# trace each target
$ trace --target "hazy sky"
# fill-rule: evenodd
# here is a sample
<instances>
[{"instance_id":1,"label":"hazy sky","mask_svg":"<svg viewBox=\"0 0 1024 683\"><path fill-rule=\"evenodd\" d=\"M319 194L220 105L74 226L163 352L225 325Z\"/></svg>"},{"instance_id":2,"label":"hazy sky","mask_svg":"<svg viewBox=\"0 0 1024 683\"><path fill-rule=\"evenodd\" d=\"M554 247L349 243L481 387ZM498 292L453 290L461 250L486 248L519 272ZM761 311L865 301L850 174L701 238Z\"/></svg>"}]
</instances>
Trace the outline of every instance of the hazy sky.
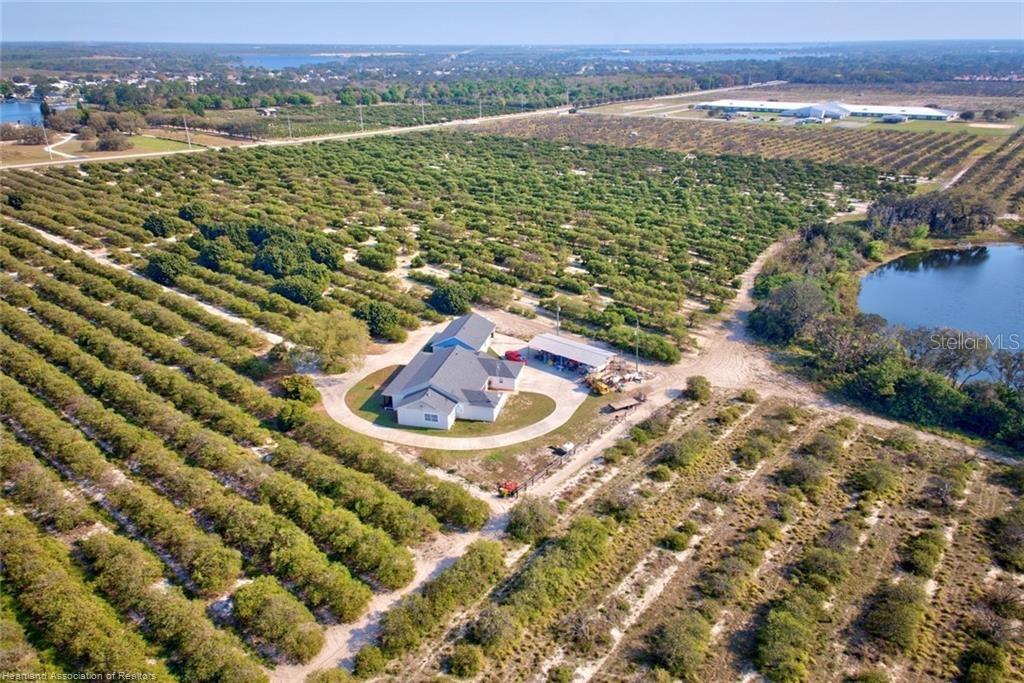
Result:
<instances>
[{"instance_id":1,"label":"hazy sky","mask_svg":"<svg viewBox=\"0 0 1024 683\"><path fill-rule=\"evenodd\" d=\"M405 44L493 44L795 42L953 38L999 38L1024 39L1024 0L933 2L557 2L390 2L368 3L316 2L19 2L0 1L2 40L79 40L250 43Z\"/></svg>"}]
</instances>

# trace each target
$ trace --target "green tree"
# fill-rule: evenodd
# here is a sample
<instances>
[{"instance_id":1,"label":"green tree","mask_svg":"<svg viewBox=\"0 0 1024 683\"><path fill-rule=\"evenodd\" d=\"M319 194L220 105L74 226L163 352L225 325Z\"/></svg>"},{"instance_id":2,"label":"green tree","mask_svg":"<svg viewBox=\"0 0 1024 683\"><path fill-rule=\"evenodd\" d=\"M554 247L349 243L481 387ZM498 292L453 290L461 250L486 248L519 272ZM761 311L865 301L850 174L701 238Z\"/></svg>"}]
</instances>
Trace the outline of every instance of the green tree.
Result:
<instances>
[{"instance_id":1,"label":"green tree","mask_svg":"<svg viewBox=\"0 0 1024 683\"><path fill-rule=\"evenodd\" d=\"M392 341L402 341L405 337L405 333L400 323L400 312L395 306L386 301L378 300L371 300L356 308L353 313L355 317L366 322L370 335L378 338L382 337Z\"/></svg>"},{"instance_id":2,"label":"green tree","mask_svg":"<svg viewBox=\"0 0 1024 683\"><path fill-rule=\"evenodd\" d=\"M428 304L442 314L459 315L469 312L471 300L468 290L463 286L457 283L446 280L438 284L428 299Z\"/></svg>"},{"instance_id":3,"label":"green tree","mask_svg":"<svg viewBox=\"0 0 1024 683\"><path fill-rule=\"evenodd\" d=\"M358 357L364 354L369 343L366 327L354 319L346 311L337 310L327 313L317 313L305 316L294 326L291 337L299 346L296 350L300 362L309 356L308 360L318 363L324 372L335 374L347 371Z\"/></svg>"}]
</instances>

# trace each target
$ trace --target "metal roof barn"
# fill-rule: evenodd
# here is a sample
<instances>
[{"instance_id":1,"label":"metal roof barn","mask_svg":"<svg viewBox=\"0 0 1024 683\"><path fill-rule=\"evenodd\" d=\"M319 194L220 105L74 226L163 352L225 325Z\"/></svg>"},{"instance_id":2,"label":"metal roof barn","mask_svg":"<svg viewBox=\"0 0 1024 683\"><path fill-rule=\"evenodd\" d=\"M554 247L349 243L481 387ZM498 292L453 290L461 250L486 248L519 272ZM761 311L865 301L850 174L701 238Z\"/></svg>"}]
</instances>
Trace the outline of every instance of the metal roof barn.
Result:
<instances>
[{"instance_id":1,"label":"metal roof barn","mask_svg":"<svg viewBox=\"0 0 1024 683\"><path fill-rule=\"evenodd\" d=\"M616 354L610 351L552 334L545 333L536 336L530 341L529 348L535 353L539 352L567 360L594 370L604 369Z\"/></svg>"}]
</instances>

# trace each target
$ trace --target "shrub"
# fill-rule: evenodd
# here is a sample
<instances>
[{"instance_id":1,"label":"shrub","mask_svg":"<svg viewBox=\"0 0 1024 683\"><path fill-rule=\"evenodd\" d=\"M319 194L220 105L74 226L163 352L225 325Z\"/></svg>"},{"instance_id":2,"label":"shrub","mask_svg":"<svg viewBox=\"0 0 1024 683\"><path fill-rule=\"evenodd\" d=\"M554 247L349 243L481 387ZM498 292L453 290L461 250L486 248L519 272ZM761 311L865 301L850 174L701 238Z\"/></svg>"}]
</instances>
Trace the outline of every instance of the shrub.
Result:
<instances>
[{"instance_id":1,"label":"shrub","mask_svg":"<svg viewBox=\"0 0 1024 683\"><path fill-rule=\"evenodd\" d=\"M714 441L710 432L702 427L697 427L684 433L678 440L663 447L661 456L667 465L674 468L684 468L689 466L704 454L710 448Z\"/></svg>"},{"instance_id":2,"label":"shrub","mask_svg":"<svg viewBox=\"0 0 1024 683\"><path fill-rule=\"evenodd\" d=\"M997 560L1008 568L1016 572L1024 572L1024 501L1018 501L1011 510L996 518L990 524L990 538L994 554Z\"/></svg>"},{"instance_id":3,"label":"shrub","mask_svg":"<svg viewBox=\"0 0 1024 683\"><path fill-rule=\"evenodd\" d=\"M124 151L132 148L133 144L129 138L123 134L113 131L109 131L100 134L96 143L96 149L99 151Z\"/></svg>"},{"instance_id":4,"label":"shrub","mask_svg":"<svg viewBox=\"0 0 1024 683\"><path fill-rule=\"evenodd\" d=\"M397 261L395 249L391 246L378 244L361 248L357 253L356 259L359 264L377 271L386 272L392 270L397 267Z\"/></svg>"},{"instance_id":5,"label":"shrub","mask_svg":"<svg viewBox=\"0 0 1024 683\"><path fill-rule=\"evenodd\" d=\"M422 593L408 595L382 617L378 645L386 656L392 657L416 647L423 637L454 611L480 596L500 575L504 567L501 545L492 541L475 541L455 563L437 577L424 585Z\"/></svg>"},{"instance_id":6,"label":"shrub","mask_svg":"<svg viewBox=\"0 0 1024 683\"><path fill-rule=\"evenodd\" d=\"M185 204L180 207L178 211L178 216L183 220L195 223L196 220L206 217L208 213L206 205L197 201L193 201Z\"/></svg>"},{"instance_id":7,"label":"shrub","mask_svg":"<svg viewBox=\"0 0 1024 683\"><path fill-rule=\"evenodd\" d=\"M890 683L890 676L883 670L879 669L868 669L853 675L847 678L848 683Z\"/></svg>"},{"instance_id":8,"label":"shrub","mask_svg":"<svg viewBox=\"0 0 1024 683\"><path fill-rule=\"evenodd\" d=\"M677 529L671 532L661 539L660 544L667 549L676 552L681 551L687 548L691 539L697 532L699 528L695 522L689 520Z\"/></svg>"},{"instance_id":9,"label":"shrub","mask_svg":"<svg viewBox=\"0 0 1024 683\"><path fill-rule=\"evenodd\" d=\"M354 659L354 673L357 678L371 678L383 672L387 661L379 648L373 645L368 644L363 646L357 653Z\"/></svg>"},{"instance_id":10,"label":"shrub","mask_svg":"<svg viewBox=\"0 0 1024 683\"><path fill-rule=\"evenodd\" d=\"M186 274L190 268L188 261L178 254L167 252L156 252L149 257L145 270L145 274L156 282L166 285L174 285L177 277Z\"/></svg>"},{"instance_id":11,"label":"shrub","mask_svg":"<svg viewBox=\"0 0 1024 683\"><path fill-rule=\"evenodd\" d=\"M914 574L921 577L928 577L933 574L938 564L946 545L945 537L941 528L933 528L911 537L902 549L903 564Z\"/></svg>"},{"instance_id":12,"label":"shrub","mask_svg":"<svg viewBox=\"0 0 1024 683\"><path fill-rule=\"evenodd\" d=\"M479 646L462 643L455 646L452 653L448 659L448 670L455 676L461 678L471 678L480 673L484 665L484 656Z\"/></svg>"},{"instance_id":13,"label":"shrub","mask_svg":"<svg viewBox=\"0 0 1024 683\"><path fill-rule=\"evenodd\" d=\"M959 666L962 674L960 679L965 683L1000 683L1005 680L1009 672L1006 653L1003 648L995 644L982 640L975 640L962 657Z\"/></svg>"},{"instance_id":14,"label":"shrub","mask_svg":"<svg viewBox=\"0 0 1024 683\"><path fill-rule=\"evenodd\" d=\"M803 457L796 460L791 464L780 470L777 476L780 482L786 486L798 488L812 501L816 501L827 482L828 464L815 457Z\"/></svg>"},{"instance_id":15,"label":"shrub","mask_svg":"<svg viewBox=\"0 0 1024 683\"><path fill-rule=\"evenodd\" d=\"M749 388L743 390L739 395L739 400L745 403L754 404L760 400L760 396L756 390Z\"/></svg>"},{"instance_id":16,"label":"shrub","mask_svg":"<svg viewBox=\"0 0 1024 683\"><path fill-rule=\"evenodd\" d=\"M304 404L312 406L321 401L321 396L312 379L306 375L295 374L284 377L280 381L281 388L287 398L298 401Z\"/></svg>"},{"instance_id":17,"label":"shrub","mask_svg":"<svg viewBox=\"0 0 1024 683\"><path fill-rule=\"evenodd\" d=\"M157 237L167 237L174 233L173 227L167 219L157 214L153 213L148 215L143 222L142 227Z\"/></svg>"},{"instance_id":18,"label":"shrub","mask_svg":"<svg viewBox=\"0 0 1024 683\"><path fill-rule=\"evenodd\" d=\"M897 584L887 583L880 588L865 616L864 625L867 632L885 645L903 652L908 652L914 648L925 615L926 595L918 583L910 578Z\"/></svg>"},{"instance_id":19,"label":"shrub","mask_svg":"<svg viewBox=\"0 0 1024 683\"><path fill-rule=\"evenodd\" d=\"M730 405L724 407L717 412L716 419L719 424L726 426L733 424L739 419L743 412L740 406L734 405Z\"/></svg>"},{"instance_id":20,"label":"shrub","mask_svg":"<svg viewBox=\"0 0 1024 683\"><path fill-rule=\"evenodd\" d=\"M708 379L703 376L698 375L692 376L687 379L685 395L688 399L702 403L706 403L711 398L711 385Z\"/></svg>"},{"instance_id":21,"label":"shrub","mask_svg":"<svg viewBox=\"0 0 1024 683\"><path fill-rule=\"evenodd\" d=\"M470 640L481 646L487 654L492 655L511 645L518 639L520 630L513 611L507 606L494 605L483 610L480 615L468 628L467 633Z\"/></svg>"},{"instance_id":22,"label":"shrub","mask_svg":"<svg viewBox=\"0 0 1024 683\"><path fill-rule=\"evenodd\" d=\"M321 301L323 289L320 283L301 275L288 275L277 281L271 286L270 291L298 304L309 306L314 306Z\"/></svg>"},{"instance_id":23,"label":"shrub","mask_svg":"<svg viewBox=\"0 0 1024 683\"><path fill-rule=\"evenodd\" d=\"M705 657L710 637L710 625L705 617L693 610L689 610L665 623L655 633L650 642L650 652L655 661L675 676L687 680L696 680L696 675Z\"/></svg>"},{"instance_id":24,"label":"shrub","mask_svg":"<svg viewBox=\"0 0 1024 683\"><path fill-rule=\"evenodd\" d=\"M666 464L659 464L650 471L649 476L653 481L660 482L665 482L670 480L672 475L672 471Z\"/></svg>"},{"instance_id":25,"label":"shrub","mask_svg":"<svg viewBox=\"0 0 1024 683\"><path fill-rule=\"evenodd\" d=\"M863 493L867 493L877 496L884 495L893 490L899 482L898 473L895 467L889 462L885 460L877 460L870 463L853 474L850 479L850 483L854 490Z\"/></svg>"},{"instance_id":26,"label":"shrub","mask_svg":"<svg viewBox=\"0 0 1024 683\"><path fill-rule=\"evenodd\" d=\"M886 446L902 452L908 452L917 446L918 442L916 434L911 429L900 427L890 431L886 437L884 442Z\"/></svg>"},{"instance_id":27,"label":"shrub","mask_svg":"<svg viewBox=\"0 0 1024 683\"><path fill-rule=\"evenodd\" d=\"M525 497L509 511L509 520L506 530L509 535L521 542L531 544L535 543L545 537L556 521L556 513L549 502L535 497Z\"/></svg>"},{"instance_id":28,"label":"shrub","mask_svg":"<svg viewBox=\"0 0 1024 683\"><path fill-rule=\"evenodd\" d=\"M774 443L769 437L761 433L756 433L748 436L742 444L735 450L735 456L737 463L746 468L751 468L755 466L763 459L770 456L774 451Z\"/></svg>"},{"instance_id":29,"label":"shrub","mask_svg":"<svg viewBox=\"0 0 1024 683\"><path fill-rule=\"evenodd\" d=\"M325 641L323 630L306 607L300 603L279 585L275 578L262 576L239 588L233 595L234 613L242 631L259 646L270 646L281 654L285 660L302 663L309 661L320 651Z\"/></svg>"},{"instance_id":30,"label":"shrub","mask_svg":"<svg viewBox=\"0 0 1024 683\"><path fill-rule=\"evenodd\" d=\"M550 669L547 676L547 683L571 683L574 672L573 668L567 665L559 665Z\"/></svg>"}]
</instances>

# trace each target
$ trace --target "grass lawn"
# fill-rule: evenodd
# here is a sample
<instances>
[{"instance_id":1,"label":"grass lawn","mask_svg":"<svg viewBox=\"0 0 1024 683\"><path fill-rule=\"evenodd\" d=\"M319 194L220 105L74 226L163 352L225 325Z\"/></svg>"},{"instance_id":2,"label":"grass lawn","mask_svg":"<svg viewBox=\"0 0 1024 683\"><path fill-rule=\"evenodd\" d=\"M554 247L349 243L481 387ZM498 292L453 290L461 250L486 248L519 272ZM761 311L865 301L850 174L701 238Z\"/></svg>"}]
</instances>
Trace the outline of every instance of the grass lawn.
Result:
<instances>
[{"instance_id":1,"label":"grass lawn","mask_svg":"<svg viewBox=\"0 0 1024 683\"><path fill-rule=\"evenodd\" d=\"M568 441L583 442L593 433L602 427L605 423L599 419L602 409L610 403L623 397L613 392L605 396L588 395L566 423L549 433L528 441L504 447L471 451L449 451L437 449L424 449L420 452L423 460L433 465L447 469L457 462L467 460L484 459L496 466L516 464L522 455L538 449Z\"/></svg>"},{"instance_id":2,"label":"grass lawn","mask_svg":"<svg viewBox=\"0 0 1024 683\"><path fill-rule=\"evenodd\" d=\"M444 430L402 426L396 422L394 411L385 411L381 406L380 390L400 366L390 366L374 372L364 378L349 390L345 397L346 404L355 414L377 425L437 436L458 438L463 437L496 435L516 430L542 420L555 410L555 401L544 394L529 392L518 392L509 397L497 420L492 423L475 421L457 420L450 430Z\"/></svg>"},{"instance_id":3,"label":"grass lawn","mask_svg":"<svg viewBox=\"0 0 1024 683\"><path fill-rule=\"evenodd\" d=\"M43 145L24 145L3 143L0 147L0 164L7 165L48 161L52 158L45 150ZM60 155L54 154L52 159L57 160L63 159Z\"/></svg>"},{"instance_id":4,"label":"grass lawn","mask_svg":"<svg viewBox=\"0 0 1024 683\"><path fill-rule=\"evenodd\" d=\"M872 123L865 127L868 129L891 130L918 132L938 132L965 133L988 137L1006 137L1013 133L1017 128L1014 121L998 122L1011 126L1007 128L991 127L986 126L984 121L973 122L975 126L969 123L953 121L954 122L918 120L912 120L901 124L887 124L879 122Z\"/></svg>"},{"instance_id":5,"label":"grass lawn","mask_svg":"<svg viewBox=\"0 0 1024 683\"><path fill-rule=\"evenodd\" d=\"M216 135L205 132L190 131L187 138L184 130L159 128L144 129L142 134L164 139L187 143L188 138L191 138L193 146L206 146L210 147L233 146L244 144L245 140Z\"/></svg>"}]
</instances>

